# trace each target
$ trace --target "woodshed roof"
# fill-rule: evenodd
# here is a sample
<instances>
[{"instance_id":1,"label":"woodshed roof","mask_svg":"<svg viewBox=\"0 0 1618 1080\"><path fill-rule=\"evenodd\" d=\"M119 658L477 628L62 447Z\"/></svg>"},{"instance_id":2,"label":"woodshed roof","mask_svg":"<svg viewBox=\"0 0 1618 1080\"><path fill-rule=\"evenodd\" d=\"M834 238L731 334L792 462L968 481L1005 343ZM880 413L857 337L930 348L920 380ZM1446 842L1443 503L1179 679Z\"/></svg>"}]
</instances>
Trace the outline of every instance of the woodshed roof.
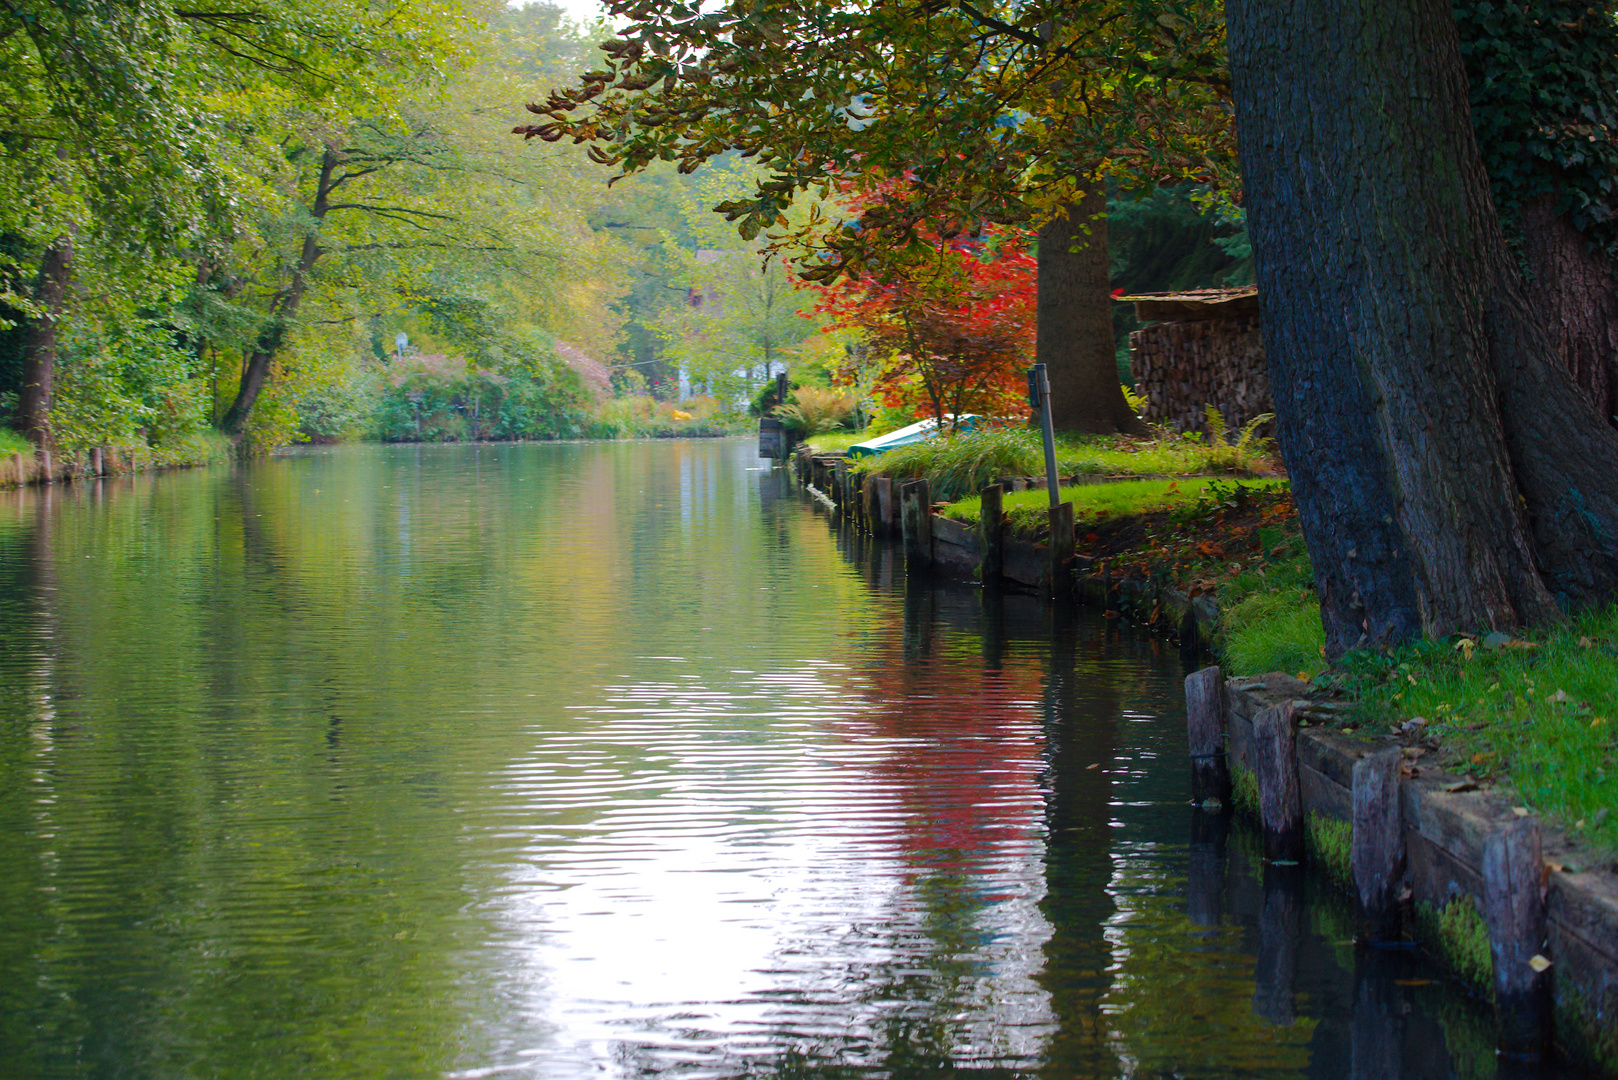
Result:
<instances>
[{"instance_id":1,"label":"woodshed roof","mask_svg":"<svg viewBox=\"0 0 1618 1080\"><path fill-rule=\"evenodd\" d=\"M1119 302L1133 302L1137 316L1141 321L1187 321L1232 318L1259 314L1258 290L1255 285L1234 288L1190 290L1179 292L1141 293L1116 297Z\"/></svg>"}]
</instances>

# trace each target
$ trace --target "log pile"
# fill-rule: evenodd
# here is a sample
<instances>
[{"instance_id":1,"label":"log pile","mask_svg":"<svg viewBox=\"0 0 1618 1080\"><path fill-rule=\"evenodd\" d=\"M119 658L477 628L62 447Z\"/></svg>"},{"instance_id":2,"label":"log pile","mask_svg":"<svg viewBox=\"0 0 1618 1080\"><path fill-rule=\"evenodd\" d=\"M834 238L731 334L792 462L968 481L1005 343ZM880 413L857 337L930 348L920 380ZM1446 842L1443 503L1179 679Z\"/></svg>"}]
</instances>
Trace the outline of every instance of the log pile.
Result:
<instances>
[{"instance_id":1,"label":"log pile","mask_svg":"<svg viewBox=\"0 0 1618 1080\"><path fill-rule=\"evenodd\" d=\"M1200 296L1195 310L1186 310L1183 317L1152 324L1130 335L1130 363L1138 391L1148 398L1142 414L1149 423L1165 425L1181 432L1206 431L1205 405L1215 404L1233 432L1254 417L1273 410L1254 291L1232 289L1230 302L1212 302ZM1144 317L1182 314L1163 301L1179 294L1145 294L1120 299L1134 301Z\"/></svg>"}]
</instances>

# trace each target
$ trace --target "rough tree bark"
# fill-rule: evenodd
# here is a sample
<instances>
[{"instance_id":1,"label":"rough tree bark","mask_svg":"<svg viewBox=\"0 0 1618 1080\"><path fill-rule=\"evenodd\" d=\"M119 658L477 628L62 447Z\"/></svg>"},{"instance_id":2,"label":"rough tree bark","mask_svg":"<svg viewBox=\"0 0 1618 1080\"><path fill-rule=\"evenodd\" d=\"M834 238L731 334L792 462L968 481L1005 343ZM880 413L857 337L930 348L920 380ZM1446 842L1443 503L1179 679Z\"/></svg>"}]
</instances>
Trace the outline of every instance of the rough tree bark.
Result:
<instances>
[{"instance_id":1,"label":"rough tree bark","mask_svg":"<svg viewBox=\"0 0 1618 1080\"><path fill-rule=\"evenodd\" d=\"M1281 443L1319 582L1328 653L1465 630L1503 629L1557 617L1557 599L1577 603L1611 596L1618 578L1618 436L1583 399L1534 316L1503 239L1470 121L1467 89L1448 0L1231 0L1226 9L1239 141Z\"/></svg>"},{"instance_id":2,"label":"rough tree bark","mask_svg":"<svg viewBox=\"0 0 1618 1080\"><path fill-rule=\"evenodd\" d=\"M56 238L44 252L34 298L40 313L28 321L23 344L21 382L16 412L17 428L38 447L48 448L50 444L49 414L52 400L55 364L58 350L57 323L64 312L67 294L71 282L74 245L71 235L65 234Z\"/></svg>"},{"instance_id":3,"label":"rough tree bark","mask_svg":"<svg viewBox=\"0 0 1618 1080\"><path fill-rule=\"evenodd\" d=\"M1526 286L1529 301L1584 396L1609 423L1618 424L1618 292L1609 258L1580 234L1566 214L1557 213L1555 196L1543 196L1525 205L1519 222L1523 237L1523 253L1529 274Z\"/></svg>"},{"instance_id":4,"label":"rough tree bark","mask_svg":"<svg viewBox=\"0 0 1618 1080\"><path fill-rule=\"evenodd\" d=\"M1067 216L1053 219L1039 230L1036 317L1036 361L1045 363L1050 384L1054 426L1058 429L1084 434L1146 434L1146 426L1125 401L1118 378L1110 295L1110 270L1106 236L1106 193L1099 181L1085 185L1081 198L1068 208Z\"/></svg>"},{"instance_id":5,"label":"rough tree bark","mask_svg":"<svg viewBox=\"0 0 1618 1080\"><path fill-rule=\"evenodd\" d=\"M235 438L242 434L257 399L268 380L274 358L282 345L307 289L309 275L324 249L319 246L317 233L312 232L305 236L288 284L276 293L270 305L268 322L245 357L237 393L219 425L221 431ZM318 226L328 213L331 191L346 178L335 175L341 158L328 147L323 154L310 215Z\"/></svg>"}]
</instances>

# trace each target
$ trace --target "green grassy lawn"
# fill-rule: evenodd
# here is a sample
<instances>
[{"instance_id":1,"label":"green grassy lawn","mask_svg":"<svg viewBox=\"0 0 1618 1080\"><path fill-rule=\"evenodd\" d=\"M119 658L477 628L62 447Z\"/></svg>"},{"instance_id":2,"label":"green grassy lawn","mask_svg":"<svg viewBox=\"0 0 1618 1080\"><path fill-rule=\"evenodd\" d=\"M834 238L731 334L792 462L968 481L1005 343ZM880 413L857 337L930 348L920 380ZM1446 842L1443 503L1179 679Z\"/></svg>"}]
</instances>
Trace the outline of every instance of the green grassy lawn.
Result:
<instances>
[{"instance_id":1,"label":"green grassy lawn","mask_svg":"<svg viewBox=\"0 0 1618 1080\"><path fill-rule=\"evenodd\" d=\"M32 453L33 448L26 438L8 428L0 427L0 454Z\"/></svg>"},{"instance_id":2,"label":"green grassy lawn","mask_svg":"<svg viewBox=\"0 0 1618 1080\"><path fill-rule=\"evenodd\" d=\"M1193 508L1215 496L1217 490L1209 485L1230 485L1232 481L1151 479L1065 486L1060 489L1060 499L1074 503L1075 526L1113 518ZM1005 493L1001 503L1014 536L1035 537L1047 526L1048 494L1044 488ZM981 498L975 495L957 500L941 511L943 516L974 525L981 517ZM1242 486L1267 489L1285 488L1286 480L1269 478L1243 481Z\"/></svg>"},{"instance_id":3,"label":"green grassy lawn","mask_svg":"<svg viewBox=\"0 0 1618 1080\"><path fill-rule=\"evenodd\" d=\"M862 467L871 474L896 478L929 478L936 498L950 501L975 494L1000 478L1011 476L1042 476L1046 470L1040 433L1027 427L938 438L891 450L868 460ZM1250 476L1275 470L1264 446L1251 439L1239 445L1165 434L1157 439L1132 439L1123 437L1063 438L1057 445L1058 472L1062 475L1153 476L1185 476L1214 473Z\"/></svg>"},{"instance_id":4,"label":"green grassy lawn","mask_svg":"<svg viewBox=\"0 0 1618 1080\"><path fill-rule=\"evenodd\" d=\"M845 453L850 446L871 436L867 433L845 432L830 432L809 437L805 442L815 453Z\"/></svg>"},{"instance_id":5,"label":"green grassy lawn","mask_svg":"<svg viewBox=\"0 0 1618 1080\"><path fill-rule=\"evenodd\" d=\"M1589 612L1554 626L1523 632L1516 638L1471 636L1420 642L1390 652L1353 651L1329 668L1322 654L1324 637L1310 564L1294 519L1261 530L1261 556L1219 581L1216 594L1221 613L1222 663L1229 675L1251 675L1280 670L1344 692L1361 705L1342 725L1382 733L1416 718L1437 747L1420 760L1450 771L1509 786L1524 807L1593 842L1597 851L1618 853L1618 606Z\"/></svg>"},{"instance_id":6,"label":"green grassy lawn","mask_svg":"<svg viewBox=\"0 0 1618 1080\"><path fill-rule=\"evenodd\" d=\"M1511 783L1523 805L1599 842L1604 849L1618 850L1618 680L1618 607L1608 606L1508 640L1505 635L1424 641L1389 653L1349 653L1326 679L1362 701L1363 724L1391 726L1418 717L1441 748L1434 754L1445 769Z\"/></svg>"}]
</instances>

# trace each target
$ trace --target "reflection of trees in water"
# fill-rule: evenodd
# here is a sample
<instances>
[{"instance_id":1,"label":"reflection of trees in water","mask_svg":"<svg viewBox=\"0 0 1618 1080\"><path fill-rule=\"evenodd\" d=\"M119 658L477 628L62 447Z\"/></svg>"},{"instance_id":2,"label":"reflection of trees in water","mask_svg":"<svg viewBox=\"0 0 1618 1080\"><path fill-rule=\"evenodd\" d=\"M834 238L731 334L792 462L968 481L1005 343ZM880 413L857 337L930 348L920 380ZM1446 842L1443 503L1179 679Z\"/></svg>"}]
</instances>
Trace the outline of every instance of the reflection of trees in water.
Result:
<instances>
[{"instance_id":1,"label":"reflection of trees in water","mask_svg":"<svg viewBox=\"0 0 1618 1080\"><path fill-rule=\"evenodd\" d=\"M1345 901L1330 884L1292 868L1264 868L1245 831L1231 844L1229 819L1185 810L1189 845L1180 851L1152 843L1164 830L1156 827L1145 842L1115 843L1112 765L1135 749L1120 742L1120 715L1163 677L1149 664L1117 664L1125 647L1115 635L1058 617L1047 627L1016 596L982 593L978 609L965 618L956 592L909 585L901 637L905 695L947 685L935 660L941 639L956 645L949 662L981 679L1008 678L1030 690L1031 656L1044 655L1037 693L1041 717L1045 833L1042 962L1032 978L1045 990L1052 1027L1036 1066L1047 1077L1239 1075L1381 1078L1486 1075L1468 1068L1469 1046L1486 1044L1486 1018L1409 953L1356 952L1347 944L1352 930ZM923 1038L912 1027L892 1032L926 1049L927 1068L944 1071L969 1059L950 1055L948 1034L935 1018ZM772 1064L770 1075L834 1076L862 1074L802 1051ZM938 872L939 894L971 905L970 885ZM961 997L955 986L928 988L946 994L936 1018ZM975 638L978 663L971 663L958 646L962 637ZM1177 757L1153 763L1153 769L1184 769ZM961 701L971 701L972 687L946 686ZM971 922L970 906L957 921Z\"/></svg>"}]
</instances>

